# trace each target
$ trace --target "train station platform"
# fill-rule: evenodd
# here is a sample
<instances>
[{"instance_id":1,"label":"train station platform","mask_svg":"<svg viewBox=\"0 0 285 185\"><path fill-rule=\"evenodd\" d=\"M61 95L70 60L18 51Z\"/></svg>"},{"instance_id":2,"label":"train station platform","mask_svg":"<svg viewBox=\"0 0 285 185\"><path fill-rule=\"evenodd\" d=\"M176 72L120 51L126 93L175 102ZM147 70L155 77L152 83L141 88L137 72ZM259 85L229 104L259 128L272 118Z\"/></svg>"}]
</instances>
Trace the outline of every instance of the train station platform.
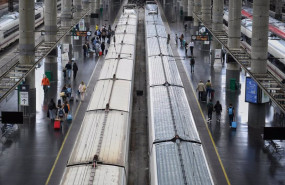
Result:
<instances>
[{"instance_id":1,"label":"train station platform","mask_svg":"<svg viewBox=\"0 0 285 185\"><path fill-rule=\"evenodd\" d=\"M64 79L62 71L64 67L61 60L61 52L59 48L58 65L58 80L51 83L48 93L44 94L41 82L44 73L44 61L42 61L36 70L36 110L36 114L35 118L30 118L24 119L24 124L18 125L18 129L4 142L0 142L0 184L12 184L10 185L23 184L31 185L40 184L59 184L64 169L76 137L79 130L93 90L104 60L104 56L99 57L91 54L84 58L82 45L73 45L73 52L76 53L75 60L79 69L76 78ZM47 116L48 104L53 97L56 104L58 99L61 99L59 95L63 86L70 84L73 90L74 97L82 80L87 86L86 96L84 101L77 101L69 102L73 118L72 122L64 121L61 125L61 130L54 130L52 121ZM112 25L116 17L121 5L117 1L109 5L109 8L98 21L98 25ZM17 92L16 90L0 104L1 111L18 111L17 102ZM94 34L95 25L90 28ZM48 175L53 173L53 177ZM84 38L82 42L84 44Z\"/></svg>"},{"instance_id":2,"label":"train station platform","mask_svg":"<svg viewBox=\"0 0 285 185\"><path fill-rule=\"evenodd\" d=\"M233 91L226 89L226 63L217 62L211 67L210 60L210 51L203 48L210 48L202 46L202 42L195 42L194 52L195 62L194 72L191 74L190 65L190 51L188 51L188 57L185 58L185 49L180 46L179 40L177 46L175 43L175 33L179 37L182 33L189 43L191 36L198 28L193 27L189 22L183 22L180 16L179 8L171 2L162 5L164 12L168 12L166 16L170 29L171 39L171 45L172 49L177 51L177 64L183 66L181 78L187 78L191 84L191 88L184 90L188 91L188 99L200 136L202 140L210 136L213 142L204 142L204 147L210 168L216 166L225 170L221 173L220 169L210 169L214 176L213 178L223 178L228 182L217 180L218 182L235 185L245 184L249 185L254 184L264 185L273 184L285 184L285 173L284 169L285 163L285 155L284 150L280 152L276 152L274 148L267 142L262 139L262 132L248 127L248 104L245 100L245 74L242 70L240 73L240 81L241 85L240 89ZM223 109L220 123L216 122L216 117L214 111L212 122L207 122L207 102L202 102L197 100L198 94L196 91L197 85L201 79L205 83L210 80L215 91L213 105L219 100L222 105ZM274 107L267 103L266 112L266 126L279 126L282 121L274 117ZM227 109L231 102L236 110L236 120L238 124L237 129L230 129ZM275 141L280 147L284 149L285 145L284 141ZM208 153L215 144L218 155L215 153ZM188 24L188 29L184 31L184 24ZM212 160L220 158L221 162ZM205 123L207 128L205 130Z\"/></svg>"}]
</instances>

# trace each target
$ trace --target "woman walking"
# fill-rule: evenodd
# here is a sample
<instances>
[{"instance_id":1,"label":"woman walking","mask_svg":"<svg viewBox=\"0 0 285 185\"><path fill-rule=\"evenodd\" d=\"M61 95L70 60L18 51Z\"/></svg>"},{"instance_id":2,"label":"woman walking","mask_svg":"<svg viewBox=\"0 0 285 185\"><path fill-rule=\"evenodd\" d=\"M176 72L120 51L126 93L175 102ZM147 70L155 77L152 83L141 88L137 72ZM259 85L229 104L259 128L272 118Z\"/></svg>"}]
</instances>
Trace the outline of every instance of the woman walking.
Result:
<instances>
[{"instance_id":1,"label":"woman walking","mask_svg":"<svg viewBox=\"0 0 285 185\"><path fill-rule=\"evenodd\" d=\"M53 99L52 98L48 105L49 117L51 121L54 121L56 116L55 113L56 115L56 105Z\"/></svg>"},{"instance_id":2,"label":"woman walking","mask_svg":"<svg viewBox=\"0 0 285 185\"><path fill-rule=\"evenodd\" d=\"M84 98L86 90L86 86L82 80L81 84L80 84L78 89L80 93L81 101L84 101Z\"/></svg>"}]
</instances>

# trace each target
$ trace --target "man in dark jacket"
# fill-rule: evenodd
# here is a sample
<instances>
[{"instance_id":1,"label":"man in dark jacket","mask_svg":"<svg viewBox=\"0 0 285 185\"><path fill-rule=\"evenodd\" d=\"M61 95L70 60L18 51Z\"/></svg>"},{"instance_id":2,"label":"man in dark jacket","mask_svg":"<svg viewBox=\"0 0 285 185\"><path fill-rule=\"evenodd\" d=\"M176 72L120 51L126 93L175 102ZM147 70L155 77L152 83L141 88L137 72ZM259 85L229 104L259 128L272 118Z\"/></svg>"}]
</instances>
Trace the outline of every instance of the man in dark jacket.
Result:
<instances>
[{"instance_id":1,"label":"man in dark jacket","mask_svg":"<svg viewBox=\"0 0 285 185\"><path fill-rule=\"evenodd\" d=\"M71 76L71 74L72 66L70 60L66 65L65 67L67 71L68 77L69 80Z\"/></svg>"},{"instance_id":2,"label":"man in dark jacket","mask_svg":"<svg viewBox=\"0 0 285 185\"><path fill-rule=\"evenodd\" d=\"M74 62L73 65L73 78L75 79L77 74L78 68L77 64Z\"/></svg>"}]
</instances>

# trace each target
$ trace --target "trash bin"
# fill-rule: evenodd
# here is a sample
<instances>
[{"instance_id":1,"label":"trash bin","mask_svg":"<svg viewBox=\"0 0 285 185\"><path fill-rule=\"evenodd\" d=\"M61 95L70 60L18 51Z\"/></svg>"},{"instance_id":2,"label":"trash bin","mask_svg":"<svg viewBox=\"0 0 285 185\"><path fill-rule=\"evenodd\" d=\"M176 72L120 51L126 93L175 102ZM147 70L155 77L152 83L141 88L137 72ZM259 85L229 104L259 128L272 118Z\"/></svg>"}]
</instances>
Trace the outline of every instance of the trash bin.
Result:
<instances>
[{"instance_id":1,"label":"trash bin","mask_svg":"<svg viewBox=\"0 0 285 185\"><path fill-rule=\"evenodd\" d=\"M231 78L230 81L230 90L236 90L236 79L235 78Z\"/></svg>"},{"instance_id":2,"label":"trash bin","mask_svg":"<svg viewBox=\"0 0 285 185\"><path fill-rule=\"evenodd\" d=\"M49 80L50 81L52 81L52 72L50 71L46 71L45 74Z\"/></svg>"}]
</instances>

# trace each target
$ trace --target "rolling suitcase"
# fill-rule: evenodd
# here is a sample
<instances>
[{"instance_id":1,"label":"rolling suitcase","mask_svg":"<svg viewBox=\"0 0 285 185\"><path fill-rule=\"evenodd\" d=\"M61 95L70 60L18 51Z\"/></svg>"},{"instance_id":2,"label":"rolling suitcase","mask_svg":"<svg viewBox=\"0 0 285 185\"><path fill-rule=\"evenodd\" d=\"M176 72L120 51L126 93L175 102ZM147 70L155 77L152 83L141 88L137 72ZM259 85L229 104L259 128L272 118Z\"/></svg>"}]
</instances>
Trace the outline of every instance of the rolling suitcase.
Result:
<instances>
[{"instance_id":1,"label":"rolling suitcase","mask_svg":"<svg viewBox=\"0 0 285 185\"><path fill-rule=\"evenodd\" d=\"M236 129L237 127L237 122L233 121L231 125L231 127Z\"/></svg>"},{"instance_id":2,"label":"rolling suitcase","mask_svg":"<svg viewBox=\"0 0 285 185\"><path fill-rule=\"evenodd\" d=\"M56 119L54 122L54 129L60 129L60 120Z\"/></svg>"},{"instance_id":3,"label":"rolling suitcase","mask_svg":"<svg viewBox=\"0 0 285 185\"><path fill-rule=\"evenodd\" d=\"M72 95L69 100L70 102L74 101L74 97Z\"/></svg>"},{"instance_id":4,"label":"rolling suitcase","mask_svg":"<svg viewBox=\"0 0 285 185\"><path fill-rule=\"evenodd\" d=\"M201 96L201 100L202 102L206 102L207 100L207 95L206 91L203 91Z\"/></svg>"}]
</instances>

